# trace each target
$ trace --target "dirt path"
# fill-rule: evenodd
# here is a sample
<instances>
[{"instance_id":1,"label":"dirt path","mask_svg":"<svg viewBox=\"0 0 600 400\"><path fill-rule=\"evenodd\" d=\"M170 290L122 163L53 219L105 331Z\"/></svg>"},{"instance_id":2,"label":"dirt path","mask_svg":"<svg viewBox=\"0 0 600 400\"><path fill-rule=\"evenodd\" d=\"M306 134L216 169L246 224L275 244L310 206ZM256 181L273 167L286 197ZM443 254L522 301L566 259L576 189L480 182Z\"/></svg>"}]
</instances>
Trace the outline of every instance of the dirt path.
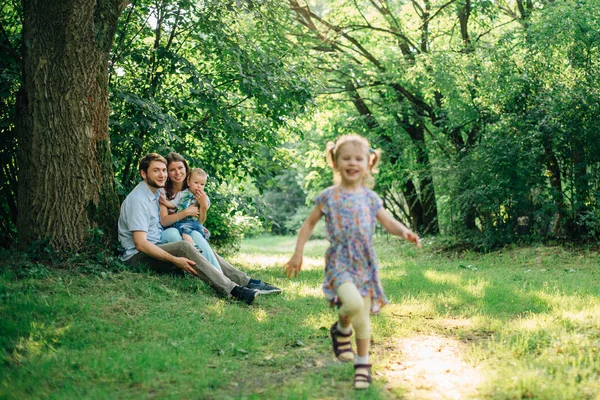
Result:
<instances>
[{"instance_id":1,"label":"dirt path","mask_svg":"<svg viewBox=\"0 0 600 400\"><path fill-rule=\"evenodd\" d=\"M464 362L462 356L465 352L468 345L458 340L442 336L428 335L402 339L390 344L398 353L397 361L376 372L387 380L386 385L393 397L409 400L425 400L436 399L444 400L477 398L477 388L482 380L478 370Z\"/></svg>"}]
</instances>

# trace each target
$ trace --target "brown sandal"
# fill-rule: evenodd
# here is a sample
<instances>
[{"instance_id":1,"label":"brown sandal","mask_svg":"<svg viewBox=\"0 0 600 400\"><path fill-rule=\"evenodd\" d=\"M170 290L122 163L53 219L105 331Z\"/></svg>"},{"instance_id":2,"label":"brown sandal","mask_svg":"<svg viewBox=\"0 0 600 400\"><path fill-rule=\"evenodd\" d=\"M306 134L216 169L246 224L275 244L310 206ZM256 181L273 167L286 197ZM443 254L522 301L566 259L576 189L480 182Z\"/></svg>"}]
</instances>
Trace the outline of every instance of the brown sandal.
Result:
<instances>
[{"instance_id":1,"label":"brown sandal","mask_svg":"<svg viewBox=\"0 0 600 400\"><path fill-rule=\"evenodd\" d=\"M372 364L355 364L354 367L355 372L354 379L354 389L365 389L369 387L372 380L371 375L371 370ZM367 374L357 372L358 369L367 369Z\"/></svg>"},{"instance_id":2,"label":"brown sandal","mask_svg":"<svg viewBox=\"0 0 600 400\"><path fill-rule=\"evenodd\" d=\"M331 326L330 330L331 340L332 338L333 351L336 357L339 361L345 362L354 361L354 352L352 348L352 344L350 340L347 342L339 342L337 337L347 337L349 338L352 334L352 332L345 334L341 332L337 329L337 321Z\"/></svg>"}]
</instances>

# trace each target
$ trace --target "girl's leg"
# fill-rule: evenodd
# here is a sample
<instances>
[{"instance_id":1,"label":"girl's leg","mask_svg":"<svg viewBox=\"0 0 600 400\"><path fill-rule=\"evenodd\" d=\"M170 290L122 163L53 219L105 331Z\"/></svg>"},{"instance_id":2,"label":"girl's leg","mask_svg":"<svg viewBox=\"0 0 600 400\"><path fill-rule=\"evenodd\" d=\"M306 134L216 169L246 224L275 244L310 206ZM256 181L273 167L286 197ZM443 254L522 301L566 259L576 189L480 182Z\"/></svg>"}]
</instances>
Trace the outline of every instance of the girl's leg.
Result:
<instances>
[{"instance_id":1,"label":"girl's leg","mask_svg":"<svg viewBox=\"0 0 600 400\"><path fill-rule=\"evenodd\" d=\"M352 321L356 333L357 355L354 368L355 370L354 387L357 389L364 389L369 387L371 380L371 365L369 361L370 335L370 315L371 299L368 297L363 297L364 307L356 317Z\"/></svg>"},{"instance_id":2,"label":"girl's leg","mask_svg":"<svg viewBox=\"0 0 600 400\"><path fill-rule=\"evenodd\" d=\"M202 256L207 259L211 265L212 265L218 270L222 272L222 269L217 258L214 253L210 246L204 237L197 231L192 231L191 236L195 244L202 252Z\"/></svg>"},{"instance_id":3,"label":"girl's leg","mask_svg":"<svg viewBox=\"0 0 600 400\"><path fill-rule=\"evenodd\" d=\"M359 357L368 357L369 353L370 337L370 315L371 299L368 297L362 297L364 305L358 314L351 320L355 330L357 346L357 353Z\"/></svg>"},{"instance_id":4,"label":"girl's leg","mask_svg":"<svg viewBox=\"0 0 600 400\"><path fill-rule=\"evenodd\" d=\"M352 333L351 321L360 313L364 306L364 301L355 285L349 281L339 286L337 290L337 295L342 305L341 306L338 313L338 322L333 325L330 330L333 344L333 349L336 356L340 361L348 362L354 360L354 354L352 350L351 341L350 337Z\"/></svg>"}]
</instances>

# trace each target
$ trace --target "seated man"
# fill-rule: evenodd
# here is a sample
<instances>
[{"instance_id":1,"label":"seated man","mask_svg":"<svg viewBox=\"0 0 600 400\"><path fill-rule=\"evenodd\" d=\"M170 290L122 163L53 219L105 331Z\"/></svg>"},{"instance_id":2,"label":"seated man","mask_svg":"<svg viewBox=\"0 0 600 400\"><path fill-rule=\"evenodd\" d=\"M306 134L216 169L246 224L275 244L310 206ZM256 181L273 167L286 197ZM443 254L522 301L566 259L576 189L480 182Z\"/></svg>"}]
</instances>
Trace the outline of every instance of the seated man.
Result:
<instances>
[{"instance_id":1,"label":"seated man","mask_svg":"<svg viewBox=\"0 0 600 400\"><path fill-rule=\"evenodd\" d=\"M119 240L124 250L119 259L128 264L141 264L160 272L171 272L178 269L198 277L209 284L223 295L230 295L237 300L252 304L259 293L279 293L281 290L258 280L249 278L246 274L236 269L222 258L218 257L222 272L212 266L191 243L184 241L165 244L161 244L160 238L161 230L159 212L159 189L164 187L167 177L167 169L166 160L157 153L149 153L140 162L139 168L142 180L126 198L121 206L118 227Z\"/></svg>"}]
</instances>

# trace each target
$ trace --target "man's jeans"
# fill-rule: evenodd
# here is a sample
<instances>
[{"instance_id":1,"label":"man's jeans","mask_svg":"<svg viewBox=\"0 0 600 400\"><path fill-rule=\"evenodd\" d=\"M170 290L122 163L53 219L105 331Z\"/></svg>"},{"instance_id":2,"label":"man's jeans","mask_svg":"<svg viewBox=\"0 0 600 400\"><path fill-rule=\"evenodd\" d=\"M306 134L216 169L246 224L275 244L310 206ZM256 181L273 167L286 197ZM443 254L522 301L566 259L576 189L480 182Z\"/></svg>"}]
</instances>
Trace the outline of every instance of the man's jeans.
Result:
<instances>
[{"instance_id":1,"label":"man's jeans","mask_svg":"<svg viewBox=\"0 0 600 400\"><path fill-rule=\"evenodd\" d=\"M204 256L213 266L219 270L221 270L220 263L215 254L206 240L199 232L192 231L190 236L191 236L194 242L202 252L202 256ZM163 231L161 235L161 239L162 243L170 243L177 242L183 240L181 235L176 228L168 228Z\"/></svg>"},{"instance_id":2,"label":"man's jeans","mask_svg":"<svg viewBox=\"0 0 600 400\"><path fill-rule=\"evenodd\" d=\"M215 256L223 272L216 270L196 249L191 243L184 241L157 245L162 249L168 253L176 257L184 257L196 263L193 267L198 274L198 277L209 284L218 291L221 295L229 295L231 291L236 285L245 286L249 283L249 277L243 272L238 270L222 258L216 255ZM173 272L179 269L174 264L151 257L141 252L139 252L125 262L132 265L140 264L146 266L151 269L158 272Z\"/></svg>"}]
</instances>

